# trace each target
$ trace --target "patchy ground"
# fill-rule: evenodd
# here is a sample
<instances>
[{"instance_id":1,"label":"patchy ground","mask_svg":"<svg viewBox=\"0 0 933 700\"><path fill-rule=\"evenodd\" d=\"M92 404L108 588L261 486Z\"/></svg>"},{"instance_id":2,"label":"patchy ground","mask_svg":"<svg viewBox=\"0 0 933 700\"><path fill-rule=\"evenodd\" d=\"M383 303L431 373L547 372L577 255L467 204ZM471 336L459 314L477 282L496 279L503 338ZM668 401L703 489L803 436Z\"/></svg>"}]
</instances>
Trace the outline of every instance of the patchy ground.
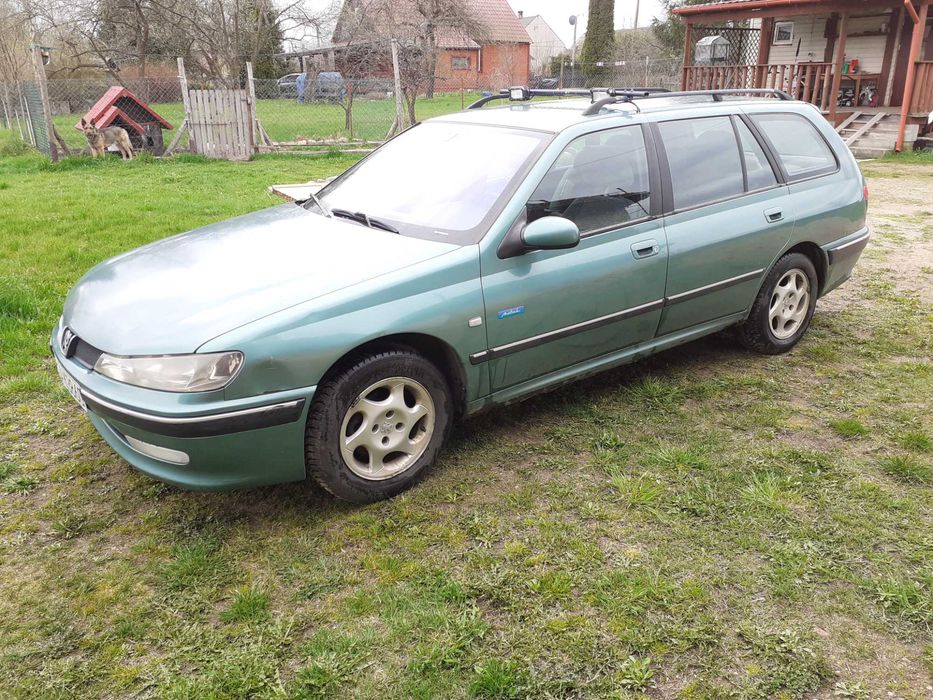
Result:
<instances>
[{"instance_id":1,"label":"patchy ground","mask_svg":"<svg viewBox=\"0 0 933 700\"><path fill-rule=\"evenodd\" d=\"M56 171L23 159L0 160L0 494L0 695L7 697L373 697L913 698L933 696L933 363L933 260L933 164L868 163L874 237L851 282L819 304L811 334L794 353L779 358L747 355L726 333L467 422L427 482L392 502L360 508L335 502L306 483L221 495L182 492L138 475L104 445L58 385L43 345L69 285L96 259L177 230L267 204L264 184L323 176L347 166L340 160L261 160L250 164L156 163L68 165Z\"/></svg>"}]
</instances>

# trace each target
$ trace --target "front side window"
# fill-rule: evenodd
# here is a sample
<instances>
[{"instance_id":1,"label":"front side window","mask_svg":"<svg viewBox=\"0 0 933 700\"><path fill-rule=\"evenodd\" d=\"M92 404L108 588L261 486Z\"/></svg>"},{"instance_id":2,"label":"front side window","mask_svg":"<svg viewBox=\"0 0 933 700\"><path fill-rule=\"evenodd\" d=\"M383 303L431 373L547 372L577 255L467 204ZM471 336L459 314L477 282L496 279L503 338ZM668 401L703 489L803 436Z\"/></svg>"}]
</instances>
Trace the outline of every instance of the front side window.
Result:
<instances>
[{"instance_id":1,"label":"front side window","mask_svg":"<svg viewBox=\"0 0 933 700\"><path fill-rule=\"evenodd\" d=\"M437 122L429 122L410 129L387 143L322 190L318 196L326 209L363 213L369 217L390 223L403 234L463 244L477 242L485 232L487 225L503 204L504 199L532 160L543 148L550 135L535 131L480 125Z\"/></svg>"},{"instance_id":2,"label":"front side window","mask_svg":"<svg viewBox=\"0 0 933 700\"><path fill-rule=\"evenodd\" d=\"M838 166L836 159L831 149L810 121L801 115L789 113L752 114L753 120L771 143L790 180L834 172Z\"/></svg>"},{"instance_id":3,"label":"front side window","mask_svg":"<svg viewBox=\"0 0 933 700\"><path fill-rule=\"evenodd\" d=\"M675 210L682 210L725 199L742 194L745 190L742 162L730 116L723 116L662 122L658 125L670 168Z\"/></svg>"},{"instance_id":4,"label":"front side window","mask_svg":"<svg viewBox=\"0 0 933 700\"><path fill-rule=\"evenodd\" d=\"M529 220L547 215L563 216L575 222L583 234L649 217L651 196L646 148L641 126L630 126L588 134L572 141L560 155L533 194L529 203Z\"/></svg>"}]
</instances>

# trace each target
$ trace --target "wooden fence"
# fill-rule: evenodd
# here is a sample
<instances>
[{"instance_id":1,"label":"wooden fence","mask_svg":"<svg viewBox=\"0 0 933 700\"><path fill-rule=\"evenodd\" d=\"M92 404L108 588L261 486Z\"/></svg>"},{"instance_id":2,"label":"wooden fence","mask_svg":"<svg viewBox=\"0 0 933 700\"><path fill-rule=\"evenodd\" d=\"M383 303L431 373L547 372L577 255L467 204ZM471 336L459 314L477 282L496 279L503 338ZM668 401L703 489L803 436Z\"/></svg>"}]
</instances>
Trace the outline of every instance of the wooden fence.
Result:
<instances>
[{"instance_id":1,"label":"wooden fence","mask_svg":"<svg viewBox=\"0 0 933 700\"><path fill-rule=\"evenodd\" d=\"M195 145L196 152L211 158L218 158L232 160L248 160L253 152L253 142L252 121L247 90L240 89L212 89L210 90L189 90L189 99L191 110L190 127L190 137Z\"/></svg>"}]
</instances>

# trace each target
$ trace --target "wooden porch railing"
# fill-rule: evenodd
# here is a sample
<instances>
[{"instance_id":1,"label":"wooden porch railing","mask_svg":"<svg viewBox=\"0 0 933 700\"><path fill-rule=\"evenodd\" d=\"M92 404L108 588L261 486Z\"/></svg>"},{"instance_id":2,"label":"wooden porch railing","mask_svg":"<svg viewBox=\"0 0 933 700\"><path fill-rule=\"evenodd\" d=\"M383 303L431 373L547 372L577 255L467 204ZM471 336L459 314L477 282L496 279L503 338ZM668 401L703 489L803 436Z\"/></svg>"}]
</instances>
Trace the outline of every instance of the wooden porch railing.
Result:
<instances>
[{"instance_id":1,"label":"wooden porch railing","mask_svg":"<svg viewBox=\"0 0 933 700\"><path fill-rule=\"evenodd\" d=\"M833 71L833 63L814 63L700 66L696 65L684 67L683 85L686 90L740 89L745 88L766 88L781 89L797 98L818 105L824 112L829 110Z\"/></svg>"},{"instance_id":2,"label":"wooden porch railing","mask_svg":"<svg viewBox=\"0 0 933 700\"><path fill-rule=\"evenodd\" d=\"M933 111L933 61L922 61L917 63L913 97L911 101L910 110L911 113L927 113Z\"/></svg>"}]
</instances>

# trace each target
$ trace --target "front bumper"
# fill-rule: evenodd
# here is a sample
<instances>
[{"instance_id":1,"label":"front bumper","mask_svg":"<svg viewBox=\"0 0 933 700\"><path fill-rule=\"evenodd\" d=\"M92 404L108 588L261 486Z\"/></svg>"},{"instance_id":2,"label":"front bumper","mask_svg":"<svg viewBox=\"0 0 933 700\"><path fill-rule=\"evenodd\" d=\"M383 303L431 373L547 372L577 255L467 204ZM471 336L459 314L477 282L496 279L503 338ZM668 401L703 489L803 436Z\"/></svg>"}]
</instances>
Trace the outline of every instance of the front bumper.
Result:
<instances>
[{"instance_id":1,"label":"front bumper","mask_svg":"<svg viewBox=\"0 0 933 700\"><path fill-rule=\"evenodd\" d=\"M78 385L92 423L107 443L132 466L155 478L187 489L204 490L222 490L302 480L305 476L304 451L304 426L315 387L307 387L229 401L224 400L222 390L200 394L180 394L143 389L115 382L94 372L79 362L65 357L57 341L61 329L55 328L50 345L54 358Z\"/></svg>"}]
</instances>

